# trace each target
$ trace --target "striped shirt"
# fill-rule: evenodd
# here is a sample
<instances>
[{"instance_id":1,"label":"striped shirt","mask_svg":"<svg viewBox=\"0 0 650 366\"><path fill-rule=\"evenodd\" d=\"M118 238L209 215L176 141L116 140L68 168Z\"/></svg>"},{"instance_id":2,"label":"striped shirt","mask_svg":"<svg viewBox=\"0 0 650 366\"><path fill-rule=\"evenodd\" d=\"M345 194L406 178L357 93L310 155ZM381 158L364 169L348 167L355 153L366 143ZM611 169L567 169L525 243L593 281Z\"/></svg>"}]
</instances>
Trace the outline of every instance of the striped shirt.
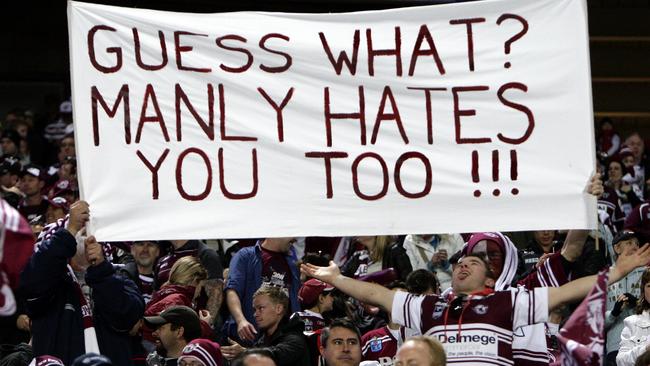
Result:
<instances>
[{"instance_id":1,"label":"striped shirt","mask_svg":"<svg viewBox=\"0 0 650 366\"><path fill-rule=\"evenodd\" d=\"M514 365L512 343L515 332L525 325L546 322L548 317L548 288L537 288L531 291L519 288L500 291L484 296L470 296L463 305L462 311L454 311L449 309L451 303L436 295L418 296L403 292L396 292L393 299L392 312L393 321L423 334L435 337L443 346L447 354L448 363L456 365ZM521 350L517 352L530 353L529 358L548 358L546 351L540 354L526 350Z\"/></svg>"}]
</instances>

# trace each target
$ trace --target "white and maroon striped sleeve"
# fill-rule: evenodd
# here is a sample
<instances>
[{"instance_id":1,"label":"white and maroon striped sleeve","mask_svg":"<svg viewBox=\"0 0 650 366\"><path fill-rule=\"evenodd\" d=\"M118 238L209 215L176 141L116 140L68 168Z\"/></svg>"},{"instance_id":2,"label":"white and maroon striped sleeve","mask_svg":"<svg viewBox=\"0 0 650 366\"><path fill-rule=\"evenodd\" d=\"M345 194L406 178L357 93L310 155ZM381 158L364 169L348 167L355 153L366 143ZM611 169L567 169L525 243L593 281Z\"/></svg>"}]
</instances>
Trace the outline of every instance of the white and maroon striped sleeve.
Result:
<instances>
[{"instance_id":1,"label":"white and maroon striped sleeve","mask_svg":"<svg viewBox=\"0 0 650 366\"><path fill-rule=\"evenodd\" d=\"M513 330L523 326L538 323L542 323L548 321L548 288L544 287L539 287L532 290L527 290L521 286L515 289L511 289L513 316Z\"/></svg>"},{"instance_id":2,"label":"white and maroon striped sleeve","mask_svg":"<svg viewBox=\"0 0 650 366\"><path fill-rule=\"evenodd\" d=\"M422 304L426 296L420 296L401 291L397 291L393 299L391 317L392 315L392 321L396 323L412 329L421 332Z\"/></svg>"}]
</instances>

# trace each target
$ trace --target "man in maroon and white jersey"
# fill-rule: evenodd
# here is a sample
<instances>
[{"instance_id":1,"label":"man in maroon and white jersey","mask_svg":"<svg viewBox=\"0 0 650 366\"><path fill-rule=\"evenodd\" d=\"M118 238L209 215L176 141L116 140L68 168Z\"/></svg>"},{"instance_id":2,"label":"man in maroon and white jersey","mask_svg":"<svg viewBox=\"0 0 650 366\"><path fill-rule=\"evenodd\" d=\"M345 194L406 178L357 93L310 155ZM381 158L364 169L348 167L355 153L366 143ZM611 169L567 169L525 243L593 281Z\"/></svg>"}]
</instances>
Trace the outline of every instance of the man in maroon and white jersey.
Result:
<instances>
[{"instance_id":1,"label":"man in maroon and white jersey","mask_svg":"<svg viewBox=\"0 0 650 366\"><path fill-rule=\"evenodd\" d=\"M495 276L484 256L468 255L459 261L453 272L452 281L453 299L435 295L419 296L397 291L392 291L379 285L362 282L343 276L333 262L327 267L318 267L304 263L300 269L307 275L331 284L345 293L363 302L380 306L391 313L393 321L427 335L432 335L442 343L446 350L449 363L464 365L513 365L512 344L515 331L523 326L547 321L549 310L563 304L581 299L591 290L598 276L583 277L560 287L539 287L529 291L522 287L501 291L492 290L496 283ZM650 260L650 244L646 244L633 254L620 256L615 267L610 269L609 278L610 283L618 281L633 269L647 264Z\"/></svg>"},{"instance_id":2,"label":"man in maroon and white jersey","mask_svg":"<svg viewBox=\"0 0 650 366\"><path fill-rule=\"evenodd\" d=\"M396 323L391 320L388 324L380 328L374 329L364 334L361 339L362 357L362 361L376 361L382 366L390 366L394 365L394 358L398 350L402 345L406 339L420 333ZM395 281L385 286L391 290L396 289L406 291L406 286L403 282Z\"/></svg>"}]
</instances>

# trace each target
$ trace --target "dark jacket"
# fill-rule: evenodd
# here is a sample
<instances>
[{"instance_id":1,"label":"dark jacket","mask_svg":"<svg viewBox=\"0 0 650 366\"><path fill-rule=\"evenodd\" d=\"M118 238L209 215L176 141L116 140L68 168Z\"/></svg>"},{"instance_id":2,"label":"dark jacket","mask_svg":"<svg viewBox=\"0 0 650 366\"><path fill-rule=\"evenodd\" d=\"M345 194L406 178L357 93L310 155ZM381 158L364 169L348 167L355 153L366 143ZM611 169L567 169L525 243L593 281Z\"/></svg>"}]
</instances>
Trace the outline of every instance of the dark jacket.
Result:
<instances>
[{"instance_id":1,"label":"dark jacket","mask_svg":"<svg viewBox=\"0 0 650 366\"><path fill-rule=\"evenodd\" d=\"M268 339L265 333L253 346L263 348L269 351L272 355L273 359L278 366L310 366L310 355L306 339L303 333L304 329L304 324L298 316L290 320L283 319L275 333Z\"/></svg>"},{"instance_id":2,"label":"dark jacket","mask_svg":"<svg viewBox=\"0 0 650 366\"><path fill-rule=\"evenodd\" d=\"M62 228L41 243L21 275L21 286L27 299L27 310L32 322L33 348L35 356L47 354L58 357L66 364L71 364L76 357L85 353L84 330L80 302L75 282L67 268L68 260L76 253L76 239L66 230ZM100 352L108 357L117 365L131 365L130 341L128 333L136 322L143 316L144 304L135 283L122 276L116 275L112 265L107 260L88 269L85 277L87 285L92 289L93 319Z\"/></svg>"},{"instance_id":3,"label":"dark jacket","mask_svg":"<svg viewBox=\"0 0 650 366\"><path fill-rule=\"evenodd\" d=\"M126 257L131 257L127 261L122 267L117 270L120 275L125 275L137 285L139 290L142 292L143 288L142 285L142 281L139 274L137 264L132 260L132 256L130 254ZM157 276L154 275L153 278L154 282L153 283L153 288L156 289L160 288L160 286L157 282Z\"/></svg>"}]
</instances>

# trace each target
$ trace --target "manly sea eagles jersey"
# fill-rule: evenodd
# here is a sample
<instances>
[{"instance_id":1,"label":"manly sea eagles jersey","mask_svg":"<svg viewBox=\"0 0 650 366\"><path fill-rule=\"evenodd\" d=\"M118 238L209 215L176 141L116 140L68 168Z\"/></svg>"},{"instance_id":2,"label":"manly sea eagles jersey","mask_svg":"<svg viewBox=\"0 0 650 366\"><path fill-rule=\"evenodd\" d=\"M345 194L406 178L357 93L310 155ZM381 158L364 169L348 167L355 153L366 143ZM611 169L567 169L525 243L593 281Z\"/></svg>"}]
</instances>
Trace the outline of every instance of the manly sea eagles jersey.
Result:
<instances>
[{"instance_id":1,"label":"manly sea eagles jersey","mask_svg":"<svg viewBox=\"0 0 650 366\"><path fill-rule=\"evenodd\" d=\"M361 339L362 351L362 361L377 361L380 366L392 366L394 363L394 358L398 349L402 346L403 342L408 338L415 335L420 335L416 331L401 326L396 330L392 330L387 326L372 330L363 335Z\"/></svg>"},{"instance_id":2,"label":"manly sea eagles jersey","mask_svg":"<svg viewBox=\"0 0 650 366\"><path fill-rule=\"evenodd\" d=\"M548 289L542 287L529 291L519 286L518 288L494 292L485 296L481 295L468 296L459 309L452 309L451 303L436 295L418 296L403 292L395 292L392 307L392 318L394 322L426 335L434 336L443 346L446 352L448 363L456 365L514 365L512 344L514 336L513 332L526 325L546 322L548 317ZM529 356L549 359L546 350L540 354Z\"/></svg>"},{"instance_id":3,"label":"manly sea eagles jersey","mask_svg":"<svg viewBox=\"0 0 650 366\"><path fill-rule=\"evenodd\" d=\"M298 311L293 313L290 318L298 317L305 325L304 329L304 333L307 337L312 334L316 331L321 329L327 326L325 320L321 314L308 310Z\"/></svg>"}]
</instances>

